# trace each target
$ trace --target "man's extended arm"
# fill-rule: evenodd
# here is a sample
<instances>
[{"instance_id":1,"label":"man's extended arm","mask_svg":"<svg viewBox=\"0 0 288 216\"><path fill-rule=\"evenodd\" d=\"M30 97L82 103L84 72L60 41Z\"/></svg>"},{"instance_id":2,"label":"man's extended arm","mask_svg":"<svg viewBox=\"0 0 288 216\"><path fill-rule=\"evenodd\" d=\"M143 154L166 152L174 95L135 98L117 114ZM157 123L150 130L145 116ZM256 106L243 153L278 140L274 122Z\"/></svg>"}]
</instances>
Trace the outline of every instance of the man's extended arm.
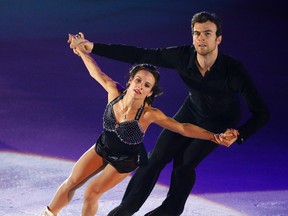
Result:
<instances>
[{"instance_id":1,"label":"man's extended arm","mask_svg":"<svg viewBox=\"0 0 288 216\"><path fill-rule=\"evenodd\" d=\"M185 53L191 47L186 45L178 47L158 48L142 48L134 46L121 44L108 44L94 43L89 41L85 38L83 33L79 32L80 33L76 35L83 40L78 40L79 43L84 46L87 51L100 56L124 62L133 64L138 63L149 63L158 66L169 68L176 68L179 63L181 56L181 51L182 53L185 49ZM70 43L70 48L74 49L74 52L77 52L74 48L75 44L71 43L73 35L69 34L68 43Z\"/></svg>"}]
</instances>

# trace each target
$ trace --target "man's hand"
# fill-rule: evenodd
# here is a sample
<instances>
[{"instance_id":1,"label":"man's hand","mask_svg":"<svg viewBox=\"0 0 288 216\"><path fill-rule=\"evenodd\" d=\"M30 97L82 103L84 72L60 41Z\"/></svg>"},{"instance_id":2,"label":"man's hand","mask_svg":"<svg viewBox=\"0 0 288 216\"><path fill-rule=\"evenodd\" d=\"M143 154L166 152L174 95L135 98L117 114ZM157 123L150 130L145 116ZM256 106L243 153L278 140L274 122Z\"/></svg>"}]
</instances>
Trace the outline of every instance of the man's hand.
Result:
<instances>
[{"instance_id":1,"label":"man's hand","mask_svg":"<svg viewBox=\"0 0 288 216\"><path fill-rule=\"evenodd\" d=\"M221 145L223 145L227 147L228 147L234 143L237 139L239 135L239 132L237 130L233 129L228 129L223 133L219 134L215 134L214 137L217 143Z\"/></svg>"},{"instance_id":2,"label":"man's hand","mask_svg":"<svg viewBox=\"0 0 288 216\"><path fill-rule=\"evenodd\" d=\"M80 47L83 46L85 50L90 54L93 48L94 43L87 40L86 41L84 34L81 32L79 32L79 33L75 35L71 34L68 34L68 39L67 43L71 44L70 45L70 48L73 49L73 52L78 55L79 55L76 50L76 47Z\"/></svg>"}]
</instances>

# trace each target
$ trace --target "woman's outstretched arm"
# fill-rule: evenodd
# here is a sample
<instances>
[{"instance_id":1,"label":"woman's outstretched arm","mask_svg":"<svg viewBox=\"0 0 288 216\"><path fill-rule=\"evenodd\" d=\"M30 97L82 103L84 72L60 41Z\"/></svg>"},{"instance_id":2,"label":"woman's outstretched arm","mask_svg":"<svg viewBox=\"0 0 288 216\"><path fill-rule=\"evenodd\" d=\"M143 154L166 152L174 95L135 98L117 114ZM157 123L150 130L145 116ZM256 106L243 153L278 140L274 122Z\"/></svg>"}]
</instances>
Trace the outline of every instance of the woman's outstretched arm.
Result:
<instances>
[{"instance_id":1,"label":"woman's outstretched arm","mask_svg":"<svg viewBox=\"0 0 288 216\"><path fill-rule=\"evenodd\" d=\"M163 112L158 109L152 108L150 112L151 112L151 116L152 122L164 128L175 132L188 137L201 139L208 140L212 141L218 144L223 145L228 147L237 140L238 135L238 131L234 129L227 129L224 133L218 134L214 134L214 133L207 130L196 125L188 123L180 123L174 119L165 115Z\"/></svg>"},{"instance_id":2,"label":"woman's outstretched arm","mask_svg":"<svg viewBox=\"0 0 288 216\"><path fill-rule=\"evenodd\" d=\"M112 93L112 99L115 98L115 94L116 94L120 93L118 91L117 84L114 80L101 70L97 63L87 51L83 45L80 44L75 46L75 51L78 53L76 53L82 60L92 78L94 78L108 93L110 96ZM78 40L75 36L72 40L72 44L74 41L76 45Z\"/></svg>"}]
</instances>

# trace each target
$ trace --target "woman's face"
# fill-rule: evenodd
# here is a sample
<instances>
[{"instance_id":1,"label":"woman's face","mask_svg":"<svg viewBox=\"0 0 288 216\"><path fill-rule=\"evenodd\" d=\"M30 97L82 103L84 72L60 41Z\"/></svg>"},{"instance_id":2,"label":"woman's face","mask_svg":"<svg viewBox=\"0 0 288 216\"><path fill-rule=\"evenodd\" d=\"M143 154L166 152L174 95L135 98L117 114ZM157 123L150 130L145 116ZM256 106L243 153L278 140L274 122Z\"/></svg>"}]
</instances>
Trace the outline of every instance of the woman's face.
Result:
<instances>
[{"instance_id":1,"label":"woman's face","mask_svg":"<svg viewBox=\"0 0 288 216\"><path fill-rule=\"evenodd\" d=\"M130 79L128 83L130 84L127 90L127 94L129 92L132 96L140 99L141 98L145 98L151 96L152 92L152 89L155 83L155 79L153 75L153 74L146 70L139 70L135 75L134 77Z\"/></svg>"}]
</instances>

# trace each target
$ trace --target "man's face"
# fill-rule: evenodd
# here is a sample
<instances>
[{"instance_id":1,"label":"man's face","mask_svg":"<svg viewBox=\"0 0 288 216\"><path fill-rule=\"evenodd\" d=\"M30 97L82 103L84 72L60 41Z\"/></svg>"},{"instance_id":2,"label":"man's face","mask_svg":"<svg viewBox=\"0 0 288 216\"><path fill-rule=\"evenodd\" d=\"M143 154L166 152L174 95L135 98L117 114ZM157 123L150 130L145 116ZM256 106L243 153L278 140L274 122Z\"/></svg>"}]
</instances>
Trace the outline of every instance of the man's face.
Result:
<instances>
[{"instance_id":1,"label":"man's face","mask_svg":"<svg viewBox=\"0 0 288 216\"><path fill-rule=\"evenodd\" d=\"M218 50L218 46L221 42L222 36L216 36L217 27L216 26L213 22L209 21L208 21L204 23L195 23L194 28L193 30L192 28L193 36L193 44L196 50L199 55L207 55L211 53L219 51Z\"/></svg>"}]
</instances>

